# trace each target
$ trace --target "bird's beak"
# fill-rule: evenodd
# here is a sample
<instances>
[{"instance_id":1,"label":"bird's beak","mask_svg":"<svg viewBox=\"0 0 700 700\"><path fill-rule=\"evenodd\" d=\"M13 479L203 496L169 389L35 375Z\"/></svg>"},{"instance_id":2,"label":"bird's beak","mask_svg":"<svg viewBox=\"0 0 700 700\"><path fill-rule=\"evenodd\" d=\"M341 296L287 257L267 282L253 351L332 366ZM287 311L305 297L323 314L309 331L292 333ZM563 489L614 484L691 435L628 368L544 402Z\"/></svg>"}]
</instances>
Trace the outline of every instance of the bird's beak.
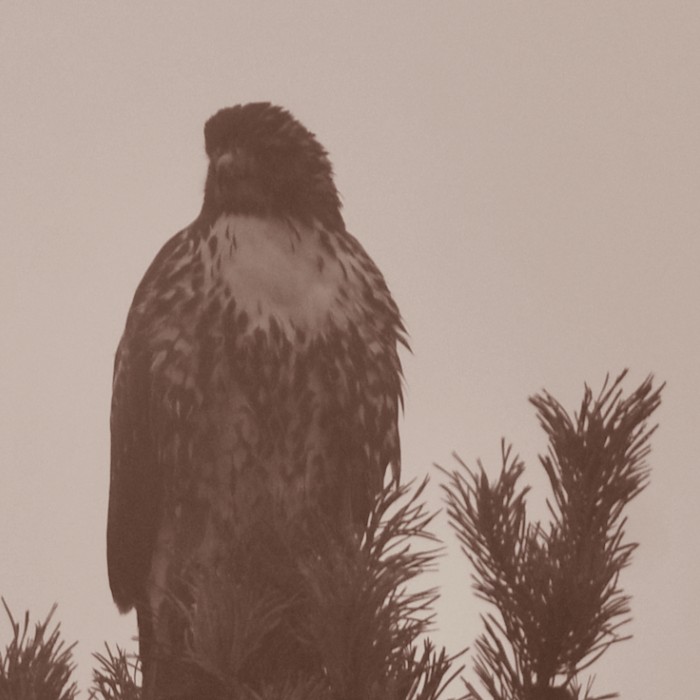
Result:
<instances>
[{"instance_id":1,"label":"bird's beak","mask_svg":"<svg viewBox=\"0 0 700 700\"><path fill-rule=\"evenodd\" d=\"M225 151L214 158L214 166L218 177L228 180L231 179L242 179L253 172L254 168L254 159L242 148L237 146Z\"/></svg>"}]
</instances>

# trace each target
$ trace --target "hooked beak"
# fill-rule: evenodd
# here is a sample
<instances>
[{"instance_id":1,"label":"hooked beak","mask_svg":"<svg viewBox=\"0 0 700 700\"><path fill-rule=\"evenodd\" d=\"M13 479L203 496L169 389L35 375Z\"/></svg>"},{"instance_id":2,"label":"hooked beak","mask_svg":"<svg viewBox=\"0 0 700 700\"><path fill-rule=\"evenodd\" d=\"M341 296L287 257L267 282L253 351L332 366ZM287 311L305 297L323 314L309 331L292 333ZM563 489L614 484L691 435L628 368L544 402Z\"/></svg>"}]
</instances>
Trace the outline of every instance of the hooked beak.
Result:
<instances>
[{"instance_id":1,"label":"hooked beak","mask_svg":"<svg viewBox=\"0 0 700 700\"><path fill-rule=\"evenodd\" d=\"M234 180L243 179L253 174L255 167L254 159L240 146L236 146L231 149L225 151L214 158L214 167L218 177L228 180Z\"/></svg>"}]
</instances>

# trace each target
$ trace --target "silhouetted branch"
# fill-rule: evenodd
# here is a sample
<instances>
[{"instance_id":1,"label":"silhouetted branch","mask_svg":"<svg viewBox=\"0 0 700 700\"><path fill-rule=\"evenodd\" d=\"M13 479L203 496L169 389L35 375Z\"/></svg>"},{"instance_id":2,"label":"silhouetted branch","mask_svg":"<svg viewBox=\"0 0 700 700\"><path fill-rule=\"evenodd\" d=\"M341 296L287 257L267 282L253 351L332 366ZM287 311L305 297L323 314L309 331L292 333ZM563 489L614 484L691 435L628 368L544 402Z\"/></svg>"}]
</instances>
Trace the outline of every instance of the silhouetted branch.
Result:
<instances>
[{"instance_id":1,"label":"silhouetted branch","mask_svg":"<svg viewBox=\"0 0 700 700\"><path fill-rule=\"evenodd\" d=\"M41 699L45 698L53 700L75 700L78 686L70 680L74 667L72 653L75 643L66 647L65 642L61 639L59 622L49 633L49 626L57 605L54 605L44 621L35 624L33 637L30 633L29 612L25 613L23 624L15 621L4 599L1 599L13 631L13 638L0 656L0 700Z\"/></svg>"},{"instance_id":2,"label":"silhouetted branch","mask_svg":"<svg viewBox=\"0 0 700 700\"><path fill-rule=\"evenodd\" d=\"M197 615L190 617L189 661L209 677L217 679L221 697L280 698L317 698L325 700L388 700L436 700L449 680L453 659L427 642L420 651L416 642L427 631L434 615L430 609L437 595L436 590L415 590L412 584L417 576L433 567L439 550L416 548L418 542L437 543L428 529L434 515L427 513L421 500L426 481L413 494L408 486L384 489L375 503L362 539L354 531L335 528L318 513L307 514L297 521L282 520L282 528L270 532L263 552L257 539L252 548L238 548L234 563L223 576L207 580L195 602ZM275 575L263 571L269 558Z\"/></svg>"},{"instance_id":3,"label":"silhouetted branch","mask_svg":"<svg viewBox=\"0 0 700 700\"><path fill-rule=\"evenodd\" d=\"M115 652L105 643L105 654L94 653L93 657L98 661L99 667L93 670L93 682L89 694L89 700L140 700L140 690L138 682L139 668L138 658L127 654L124 650L117 646Z\"/></svg>"},{"instance_id":4,"label":"silhouetted branch","mask_svg":"<svg viewBox=\"0 0 700 700\"><path fill-rule=\"evenodd\" d=\"M450 522L474 570L474 587L478 595L499 611L483 617L485 631L476 642L475 672L487 694L496 700L545 700L549 698L592 698L589 686L584 692L572 679L591 664L614 643L627 639L618 630L630 620L629 596L619 586L620 571L629 564L636 544L625 542L623 509L648 483L649 471L645 461L654 429L645 424L660 402L660 389L653 390L651 377L626 399L620 387L625 372L610 384L607 379L596 400L587 385L579 412L572 418L547 391L531 399L538 412L538 418L549 439L548 455L540 458L552 488L553 500L547 501L551 522L545 525L526 521L525 498L529 488L518 485L525 466L503 442L501 471L496 481L490 482L481 463L473 472L462 461L444 486ZM472 698L483 698L472 685L466 684Z\"/></svg>"}]
</instances>

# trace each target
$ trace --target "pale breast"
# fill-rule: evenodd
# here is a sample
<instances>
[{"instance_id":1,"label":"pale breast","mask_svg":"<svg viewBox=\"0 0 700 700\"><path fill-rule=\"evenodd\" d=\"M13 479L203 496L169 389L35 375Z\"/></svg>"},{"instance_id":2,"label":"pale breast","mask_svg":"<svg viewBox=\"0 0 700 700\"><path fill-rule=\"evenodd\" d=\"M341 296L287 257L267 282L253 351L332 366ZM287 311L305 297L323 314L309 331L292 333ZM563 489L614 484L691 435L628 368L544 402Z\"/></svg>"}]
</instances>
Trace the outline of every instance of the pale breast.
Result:
<instances>
[{"instance_id":1,"label":"pale breast","mask_svg":"<svg viewBox=\"0 0 700 700\"><path fill-rule=\"evenodd\" d=\"M295 338L297 329L310 336L322 333L331 322L342 329L351 320L359 320L362 280L357 260L334 243L332 235L320 227L305 226L289 221L230 215L219 218L212 227L208 238L200 244L199 252L206 275L207 294L230 296L235 301L237 312L245 311L249 322L249 333L257 328L268 329L272 318L291 340Z\"/></svg>"}]
</instances>

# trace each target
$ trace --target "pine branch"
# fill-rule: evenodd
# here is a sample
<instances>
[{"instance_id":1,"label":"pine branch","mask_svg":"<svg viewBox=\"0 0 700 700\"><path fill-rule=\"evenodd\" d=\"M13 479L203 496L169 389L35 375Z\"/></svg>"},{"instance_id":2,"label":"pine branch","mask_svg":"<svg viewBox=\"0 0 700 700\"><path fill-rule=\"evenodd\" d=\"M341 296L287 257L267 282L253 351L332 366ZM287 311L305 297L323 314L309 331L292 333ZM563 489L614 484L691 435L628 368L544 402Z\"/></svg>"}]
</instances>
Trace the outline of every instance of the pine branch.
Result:
<instances>
[{"instance_id":1,"label":"pine branch","mask_svg":"<svg viewBox=\"0 0 700 700\"><path fill-rule=\"evenodd\" d=\"M70 680L75 667L72 657L72 651L76 643L66 646L61 638L59 622L49 633L49 625L56 609L55 604L44 621L35 624L34 635L30 636L29 611L25 613L23 624L15 621L4 599L1 599L13 631L13 638L0 656L0 700L28 700L32 698L58 700L75 700L78 686Z\"/></svg>"},{"instance_id":2,"label":"pine branch","mask_svg":"<svg viewBox=\"0 0 700 700\"><path fill-rule=\"evenodd\" d=\"M432 568L440 549L416 550L415 543L421 540L434 544L438 541L427 529L434 516L427 513L420 500L427 480L409 497L410 485L397 489L389 488L381 494L371 515L364 539L360 544L355 540L340 542L322 538L314 549L314 554L302 566L308 593L307 633L314 647L322 651L321 660L334 698L395 698L403 700L428 700L439 696L452 661L443 650L438 654L429 643L420 653L416 646L417 639L428 630L433 618L431 607L437 594L433 589L410 592L408 585L421 573Z\"/></svg>"},{"instance_id":3,"label":"pine branch","mask_svg":"<svg viewBox=\"0 0 700 700\"><path fill-rule=\"evenodd\" d=\"M620 386L626 372L609 385L608 379L596 399L587 385L579 412L572 418L547 391L531 399L549 441L548 454L540 459L551 484L553 499L547 502L552 521L545 524L526 522L525 500L528 489L518 484L525 465L502 443L502 469L496 481L490 482L481 463L474 472L460 460L460 468L449 474L445 490L449 521L474 569L474 587L478 595L498 612L483 617L485 631L476 642L475 672L486 692L495 700L540 700L566 698L596 699L573 682L576 675L588 667L613 644L628 638L618 632L630 619L630 598L619 585L620 571L629 565L636 544L625 542L624 507L648 485L649 471L645 461L654 429L645 423L659 405L661 388L653 390L651 377L625 399ZM470 684L466 685L471 698L482 700L482 695Z\"/></svg>"},{"instance_id":4,"label":"pine branch","mask_svg":"<svg viewBox=\"0 0 700 700\"><path fill-rule=\"evenodd\" d=\"M93 672L93 682L89 694L89 700L140 700L140 690L138 682L138 677L140 670L140 665L137 658L129 655L117 645L115 652L105 643L105 654L94 653L93 657L98 661L99 665Z\"/></svg>"},{"instance_id":5,"label":"pine branch","mask_svg":"<svg viewBox=\"0 0 700 700\"><path fill-rule=\"evenodd\" d=\"M264 552L239 547L235 567L226 570L225 576L209 579L196 600L197 616L190 616L189 662L218 683L220 697L337 700L436 700L455 674L450 675L454 659L426 642L419 651L418 640L429 629L433 616L431 606L437 594L433 589L415 591L414 579L434 566L439 548L420 549L415 546L422 541L434 545L437 541L428 529L433 517L420 502L426 481L410 494L410 486L385 489L377 500L362 540L353 531L332 527L316 512L275 532ZM273 551L274 578L260 575L261 556L269 559Z\"/></svg>"}]
</instances>

